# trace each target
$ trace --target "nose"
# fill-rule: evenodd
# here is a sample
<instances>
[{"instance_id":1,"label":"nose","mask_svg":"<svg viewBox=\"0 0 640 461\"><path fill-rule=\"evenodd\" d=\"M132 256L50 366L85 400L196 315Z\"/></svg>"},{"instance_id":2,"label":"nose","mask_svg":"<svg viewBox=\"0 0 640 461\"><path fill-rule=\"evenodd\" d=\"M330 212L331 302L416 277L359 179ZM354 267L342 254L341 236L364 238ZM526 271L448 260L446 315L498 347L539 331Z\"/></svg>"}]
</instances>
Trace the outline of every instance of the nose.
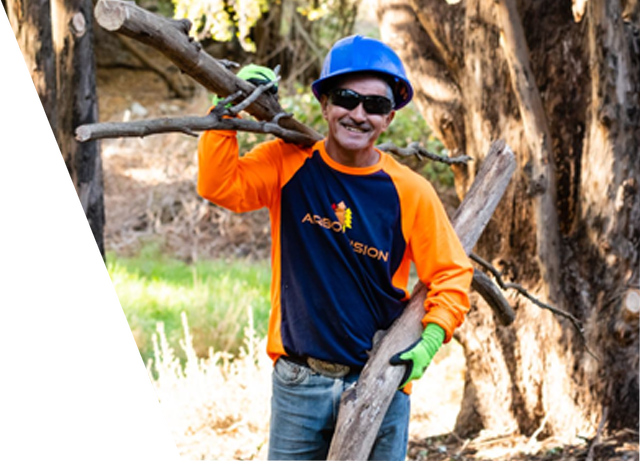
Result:
<instances>
[{"instance_id":1,"label":"nose","mask_svg":"<svg viewBox=\"0 0 640 461\"><path fill-rule=\"evenodd\" d=\"M350 114L353 119L358 122L363 121L365 121L367 115L362 103L359 103L355 108L350 111Z\"/></svg>"}]
</instances>

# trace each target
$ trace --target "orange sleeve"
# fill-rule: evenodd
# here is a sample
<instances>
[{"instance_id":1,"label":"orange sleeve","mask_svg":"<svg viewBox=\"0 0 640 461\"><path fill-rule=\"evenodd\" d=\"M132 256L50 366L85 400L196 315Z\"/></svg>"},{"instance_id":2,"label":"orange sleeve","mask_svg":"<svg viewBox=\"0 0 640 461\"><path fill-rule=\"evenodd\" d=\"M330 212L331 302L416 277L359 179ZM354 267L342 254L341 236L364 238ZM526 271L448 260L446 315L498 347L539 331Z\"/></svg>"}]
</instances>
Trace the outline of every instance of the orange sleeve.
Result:
<instances>
[{"instance_id":1,"label":"orange sleeve","mask_svg":"<svg viewBox=\"0 0 640 461\"><path fill-rule=\"evenodd\" d=\"M424 327L429 323L439 324L445 331L445 342L449 342L455 329L461 325L470 307L468 295L473 273L473 268L452 226L441 202L432 185L424 178L387 156L389 169L397 188L401 205L402 230L407 246L407 257L414 262L420 279L428 289L427 297L424 305L426 313L422 320Z\"/></svg>"},{"instance_id":2,"label":"orange sleeve","mask_svg":"<svg viewBox=\"0 0 640 461\"><path fill-rule=\"evenodd\" d=\"M425 304L426 313L422 321L425 328L428 323L436 323L446 331L445 343L450 341L455 329L461 325L470 307L468 295L473 273L473 269L452 226L441 202L431 185L424 181L417 207L416 215L409 241L409 248L420 279L426 285L428 292Z\"/></svg>"},{"instance_id":3,"label":"orange sleeve","mask_svg":"<svg viewBox=\"0 0 640 461\"><path fill-rule=\"evenodd\" d=\"M199 140L198 151L198 176L197 189L200 196L216 204L237 212L244 212L271 206L279 189L282 157L279 153L280 142L268 142L260 144L244 156L239 158L239 149L235 131L212 130L204 132Z\"/></svg>"}]
</instances>

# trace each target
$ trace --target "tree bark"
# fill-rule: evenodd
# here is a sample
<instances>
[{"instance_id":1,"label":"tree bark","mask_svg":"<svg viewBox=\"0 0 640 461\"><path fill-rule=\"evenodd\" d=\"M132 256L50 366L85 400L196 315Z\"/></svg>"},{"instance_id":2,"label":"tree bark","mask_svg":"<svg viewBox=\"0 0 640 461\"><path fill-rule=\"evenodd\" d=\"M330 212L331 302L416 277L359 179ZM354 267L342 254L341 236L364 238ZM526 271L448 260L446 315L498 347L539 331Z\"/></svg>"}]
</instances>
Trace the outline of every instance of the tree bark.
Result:
<instances>
[{"instance_id":1,"label":"tree bark","mask_svg":"<svg viewBox=\"0 0 640 461\"><path fill-rule=\"evenodd\" d=\"M97 112L91 20L92 1L88 0L67 0L55 2L41 0L37 2L8 1L8 8L13 40L13 52L21 117L12 108L10 139L16 138L16 125L22 119L25 130L24 149L15 142L3 151L4 171L12 164L16 173L3 182L2 223L13 222L15 227L5 230L0 248L0 273L4 281L0 301L0 347L5 361L0 366L10 378L4 380L11 410L2 439L0 459L15 460L46 459L93 460L106 457L114 444L104 399L98 334L100 283L104 217L101 163L97 143L78 144L73 137L73 130L78 124L96 122ZM32 284L37 273L46 270L39 280L51 279L50 266L58 267L59 288L45 290L39 282L36 293ZM15 103L2 97L2 111L9 110ZM4 199L6 193L15 198L14 210ZM11 80L2 77L3 91Z\"/></svg>"},{"instance_id":2,"label":"tree bark","mask_svg":"<svg viewBox=\"0 0 640 461\"><path fill-rule=\"evenodd\" d=\"M505 280L516 281L548 301L557 292L562 307L582 323L587 344L570 323L519 298L516 305L516 321L509 327L500 325L487 305L476 298L467 319L455 336L464 347L467 363L465 394L455 430L459 436L470 436L484 429L496 433L519 433L530 436L545 424L538 436L566 438L595 433L604 407L608 407L607 428L638 428L638 331L626 306L639 286L640 210L640 100L639 1L517 1L490 2L467 0L451 6L440 0L379 0L378 11L383 39L393 46L407 65L420 110L447 147L474 157L474 165L482 165L489 142L503 137L515 153L519 165L502 204L474 251L500 268ZM476 172L469 168L456 178L458 193L465 194ZM439 98L432 81L447 81L447 87L459 89L455 98ZM452 120L448 131L441 129L441 120ZM549 262L557 257L557 270L549 271ZM542 172L547 186L541 192L539 177ZM557 227L546 223L548 218L558 217ZM587 347L596 352L599 362L587 353Z\"/></svg>"}]
</instances>

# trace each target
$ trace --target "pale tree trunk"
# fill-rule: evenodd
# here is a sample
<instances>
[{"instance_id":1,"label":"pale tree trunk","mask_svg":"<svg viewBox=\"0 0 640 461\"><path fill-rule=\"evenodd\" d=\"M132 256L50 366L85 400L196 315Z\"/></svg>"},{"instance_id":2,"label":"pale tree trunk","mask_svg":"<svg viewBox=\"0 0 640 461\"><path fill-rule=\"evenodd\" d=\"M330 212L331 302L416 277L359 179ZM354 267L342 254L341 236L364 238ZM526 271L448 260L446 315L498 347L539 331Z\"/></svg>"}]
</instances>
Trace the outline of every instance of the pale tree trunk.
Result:
<instances>
[{"instance_id":1,"label":"pale tree trunk","mask_svg":"<svg viewBox=\"0 0 640 461\"><path fill-rule=\"evenodd\" d=\"M13 460L47 459L90 460L107 458L114 450L103 390L98 326L104 215L102 173L98 147L94 142L80 145L72 138L76 125L97 121L97 113L92 35L92 4L90 0L21 1L9 0L7 4L12 36L15 78L11 78L3 68L1 109L11 123L3 126L2 167L11 173L2 181L0 265L0 344L2 359L0 366L1 408L4 414L0 424L0 459ZM48 279L41 270L53 265L61 286L50 289L37 284ZM12 79L16 84L20 111L10 96Z\"/></svg>"},{"instance_id":2,"label":"pale tree trunk","mask_svg":"<svg viewBox=\"0 0 640 461\"><path fill-rule=\"evenodd\" d=\"M416 90L416 105L452 155L469 155L477 161L471 167L456 172L456 188L463 197L491 142L503 137L515 152L518 164L511 186L475 250L500 268L505 278L517 280L544 299L576 316L585 326L586 345L599 357L598 361L586 352L585 343L571 323L515 297L510 298L518 312L514 325L502 328L487 305L476 297L467 320L456 336L465 349L467 372L465 392L455 432L466 437L483 429L501 433L517 432L530 435L544 425L540 436L570 437L593 433L606 406L609 429L638 426L638 323L632 307L637 296L640 235L640 163L639 56L638 1L594 0L573 7L571 1L497 1L469 0L450 5L443 0L377 0L382 38L397 50L407 66Z\"/></svg>"}]
</instances>

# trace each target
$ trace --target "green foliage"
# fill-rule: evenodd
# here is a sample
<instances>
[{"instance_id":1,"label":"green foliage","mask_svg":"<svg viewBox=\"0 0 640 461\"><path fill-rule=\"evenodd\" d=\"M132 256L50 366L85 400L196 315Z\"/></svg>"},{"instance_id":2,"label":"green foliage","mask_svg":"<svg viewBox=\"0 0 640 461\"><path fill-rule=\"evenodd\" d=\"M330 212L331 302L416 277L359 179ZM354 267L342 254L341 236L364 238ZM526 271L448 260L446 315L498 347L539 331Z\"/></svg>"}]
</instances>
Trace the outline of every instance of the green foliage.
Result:
<instances>
[{"instance_id":1,"label":"green foliage","mask_svg":"<svg viewBox=\"0 0 640 461\"><path fill-rule=\"evenodd\" d=\"M172 17L174 13L174 8L172 0L136 0L136 4L141 7L151 12L157 13L163 16L168 17Z\"/></svg>"},{"instance_id":2,"label":"green foliage","mask_svg":"<svg viewBox=\"0 0 640 461\"><path fill-rule=\"evenodd\" d=\"M208 347L212 346L216 350L237 353L244 339L243 332L249 321L249 316L253 315L256 332L261 337L266 335L270 306L269 294L270 280L270 270L266 262L254 263L243 261L205 261L190 265L163 255L154 247L146 247L139 256L132 258L119 257L111 253L107 255L107 267L125 314L144 360L148 360L153 355L152 340L158 322L163 322L166 335L170 341L176 344L183 333L180 315L183 311L187 313L193 335L194 347L200 356L206 356Z\"/></svg>"},{"instance_id":3,"label":"green foliage","mask_svg":"<svg viewBox=\"0 0 640 461\"><path fill-rule=\"evenodd\" d=\"M250 30L269 7L268 0L172 0L175 11L173 16L177 19L188 18L194 25L192 32L200 39L210 37L217 41L230 41L234 36L238 37L242 46L248 51L255 51L255 45L249 38Z\"/></svg>"}]
</instances>

